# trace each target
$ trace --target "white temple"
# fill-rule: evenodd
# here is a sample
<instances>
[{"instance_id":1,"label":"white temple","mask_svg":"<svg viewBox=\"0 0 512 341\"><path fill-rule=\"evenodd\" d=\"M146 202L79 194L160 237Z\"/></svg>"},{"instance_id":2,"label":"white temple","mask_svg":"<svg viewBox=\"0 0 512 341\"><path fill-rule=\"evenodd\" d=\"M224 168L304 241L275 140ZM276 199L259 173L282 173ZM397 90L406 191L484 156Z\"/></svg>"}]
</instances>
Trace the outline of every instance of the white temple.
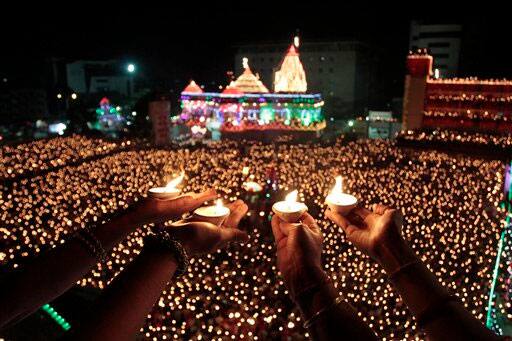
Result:
<instances>
[{"instance_id":1,"label":"white temple","mask_svg":"<svg viewBox=\"0 0 512 341\"><path fill-rule=\"evenodd\" d=\"M275 73L274 88L274 92L306 93L307 89L306 75L297 50L298 46L298 38L296 37L293 44L291 45L280 66L280 69Z\"/></svg>"},{"instance_id":2,"label":"white temple","mask_svg":"<svg viewBox=\"0 0 512 341\"><path fill-rule=\"evenodd\" d=\"M244 93L268 93L269 91L265 86L259 79L258 77L253 74L248 64L248 59L243 57L243 63L244 71L235 81L230 84L230 87L234 87Z\"/></svg>"}]
</instances>

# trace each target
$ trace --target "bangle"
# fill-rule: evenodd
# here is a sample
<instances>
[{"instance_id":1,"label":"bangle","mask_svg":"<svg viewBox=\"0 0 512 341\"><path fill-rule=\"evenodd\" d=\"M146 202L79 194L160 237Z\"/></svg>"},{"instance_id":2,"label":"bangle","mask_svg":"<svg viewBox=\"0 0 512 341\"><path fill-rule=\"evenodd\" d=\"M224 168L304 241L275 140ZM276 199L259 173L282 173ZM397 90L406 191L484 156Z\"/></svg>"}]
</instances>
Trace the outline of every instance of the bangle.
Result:
<instances>
[{"instance_id":1,"label":"bangle","mask_svg":"<svg viewBox=\"0 0 512 341\"><path fill-rule=\"evenodd\" d=\"M103 246L96 236L95 236L90 227L86 226L80 230L75 234L75 238L81 242L83 246L85 246L90 252L92 254L97 258L99 262L105 262L107 259L107 253Z\"/></svg>"},{"instance_id":2,"label":"bangle","mask_svg":"<svg viewBox=\"0 0 512 341\"><path fill-rule=\"evenodd\" d=\"M340 303L342 302L342 297L338 296L331 304L323 308L317 312L304 323L304 328L308 330L311 326L322 314L336 306Z\"/></svg>"},{"instance_id":3,"label":"bangle","mask_svg":"<svg viewBox=\"0 0 512 341\"><path fill-rule=\"evenodd\" d=\"M446 294L434 300L434 302L429 305L425 310L418 314L416 318L417 324L419 328L423 329L427 324L440 317L449 313L449 309L446 309L446 304L453 301L458 301L458 298L454 295Z\"/></svg>"},{"instance_id":4,"label":"bangle","mask_svg":"<svg viewBox=\"0 0 512 341\"><path fill-rule=\"evenodd\" d=\"M412 261L405 264L401 266L396 270L392 272L392 273L388 275L388 278L391 282L396 277L403 272L407 270L411 267L417 264L421 264L422 263L421 260L417 259L417 260Z\"/></svg>"},{"instance_id":5,"label":"bangle","mask_svg":"<svg viewBox=\"0 0 512 341\"><path fill-rule=\"evenodd\" d=\"M177 268L174 274L174 277L177 278L183 275L187 271L189 264L189 258L183 246L167 232L162 230L158 230L154 232L147 235L144 240L144 244L154 249L158 250L162 250L170 253L175 259L177 264Z\"/></svg>"}]
</instances>

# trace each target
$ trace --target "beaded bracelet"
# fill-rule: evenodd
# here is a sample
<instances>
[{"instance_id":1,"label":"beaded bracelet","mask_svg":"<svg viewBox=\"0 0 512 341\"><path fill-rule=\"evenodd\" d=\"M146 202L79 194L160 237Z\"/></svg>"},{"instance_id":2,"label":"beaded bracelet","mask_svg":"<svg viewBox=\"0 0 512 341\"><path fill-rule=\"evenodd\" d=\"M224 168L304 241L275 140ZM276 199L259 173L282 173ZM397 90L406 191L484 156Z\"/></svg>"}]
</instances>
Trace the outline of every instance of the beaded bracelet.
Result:
<instances>
[{"instance_id":1,"label":"beaded bracelet","mask_svg":"<svg viewBox=\"0 0 512 341\"><path fill-rule=\"evenodd\" d=\"M90 227L87 226L76 232L75 237L78 240L97 258L99 262L105 262L107 259L107 253L103 246L96 236L95 236Z\"/></svg>"},{"instance_id":2,"label":"beaded bracelet","mask_svg":"<svg viewBox=\"0 0 512 341\"><path fill-rule=\"evenodd\" d=\"M342 296L338 296L334 301L333 303L325 307L317 312L304 323L304 328L308 330L311 326L322 314L336 306L343 301Z\"/></svg>"},{"instance_id":3,"label":"beaded bracelet","mask_svg":"<svg viewBox=\"0 0 512 341\"><path fill-rule=\"evenodd\" d=\"M174 277L177 278L183 275L187 271L189 264L189 258L183 246L167 232L162 230L157 230L145 236L144 244L150 247L158 250L162 250L166 252L170 252L174 257L177 263L177 268L174 274Z\"/></svg>"}]
</instances>

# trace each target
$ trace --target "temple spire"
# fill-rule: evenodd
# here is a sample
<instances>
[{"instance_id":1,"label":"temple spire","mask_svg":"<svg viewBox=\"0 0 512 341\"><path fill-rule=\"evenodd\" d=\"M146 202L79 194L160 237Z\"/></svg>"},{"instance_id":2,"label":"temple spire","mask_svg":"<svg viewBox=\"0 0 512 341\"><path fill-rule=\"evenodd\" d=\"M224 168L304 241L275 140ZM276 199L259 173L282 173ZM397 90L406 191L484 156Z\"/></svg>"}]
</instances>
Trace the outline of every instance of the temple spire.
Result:
<instances>
[{"instance_id":1,"label":"temple spire","mask_svg":"<svg viewBox=\"0 0 512 341\"><path fill-rule=\"evenodd\" d=\"M280 66L280 69L275 73L274 88L274 92L289 92L302 93L307 91L307 85L305 72L298 53L299 39L297 35L290 46Z\"/></svg>"}]
</instances>

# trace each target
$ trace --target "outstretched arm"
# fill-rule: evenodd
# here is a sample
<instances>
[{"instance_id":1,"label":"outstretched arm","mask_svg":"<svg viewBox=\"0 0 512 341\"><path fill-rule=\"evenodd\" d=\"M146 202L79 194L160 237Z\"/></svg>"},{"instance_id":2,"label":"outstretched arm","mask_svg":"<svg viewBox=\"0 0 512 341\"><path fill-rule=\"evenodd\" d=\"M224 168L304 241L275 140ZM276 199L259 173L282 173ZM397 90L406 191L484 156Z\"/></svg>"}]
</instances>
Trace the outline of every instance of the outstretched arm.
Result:
<instances>
[{"instance_id":1,"label":"outstretched arm","mask_svg":"<svg viewBox=\"0 0 512 341\"><path fill-rule=\"evenodd\" d=\"M132 340L141 327L146 316L160 296L167 283L172 279L177 267L177 262L172 253L161 248L156 248L151 245L145 245L141 253L113 282L105 291L100 299L93 316L73 335L73 339L86 340ZM247 234L237 228L239 222L247 211L247 206L241 201L237 201L230 206L231 213L224 225L220 228L212 224L204 222L179 222L166 231L168 233L181 243L187 253L191 256L212 252L230 242L239 242L247 240Z\"/></svg>"},{"instance_id":2,"label":"outstretched arm","mask_svg":"<svg viewBox=\"0 0 512 341\"><path fill-rule=\"evenodd\" d=\"M89 271L98 261L94 254L78 239L73 238L65 243L37 257L19 271L13 273L5 278L0 284L0 328L24 318L44 304L59 296L71 287ZM188 194L174 200L159 200L147 199L135 205L132 210L99 226L92 232L104 249L109 250L120 242L140 225L171 219L199 206L205 201L210 200L216 196L214 190L198 194Z\"/></svg>"},{"instance_id":3,"label":"outstretched arm","mask_svg":"<svg viewBox=\"0 0 512 341\"><path fill-rule=\"evenodd\" d=\"M477 340L493 340L498 338L463 307L463 305L442 286L435 277L414 253L401 236L402 218L401 212L382 205L374 205L373 212L363 208L356 208L348 219L330 210L326 210L326 216L342 228L351 242L358 248L380 263L388 275L393 285L430 339L435 340L454 340L458 339Z\"/></svg>"},{"instance_id":4,"label":"outstretched arm","mask_svg":"<svg viewBox=\"0 0 512 341\"><path fill-rule=\"evenodd\" d=\"M275 214L272 220L272 229L276 242L278 267L281 272L293 299L299 307L306 326L314 340L371 340L376 339L375 335L357 315L356 311L345 301L341 298L323 270L321 265L322 237L321 231L313 218L307 212L302 218L302 222L297 224L290 224L280 220Z\"/></svg>"}]
</instances>

